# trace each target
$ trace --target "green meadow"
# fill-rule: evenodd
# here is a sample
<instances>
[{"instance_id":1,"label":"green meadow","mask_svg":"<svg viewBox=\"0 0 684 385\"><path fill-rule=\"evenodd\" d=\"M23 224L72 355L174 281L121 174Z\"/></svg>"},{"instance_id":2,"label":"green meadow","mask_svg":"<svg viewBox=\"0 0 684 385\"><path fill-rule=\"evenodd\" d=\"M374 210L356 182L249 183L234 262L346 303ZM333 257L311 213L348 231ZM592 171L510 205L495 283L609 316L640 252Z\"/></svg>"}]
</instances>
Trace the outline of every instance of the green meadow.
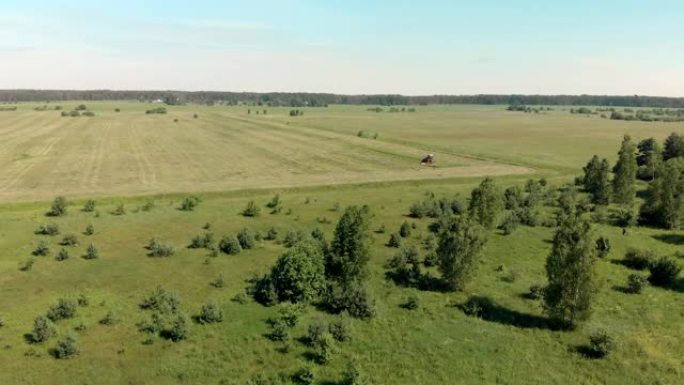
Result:
<instances>
[{"instance_id":1,"label":"green meadow","mask_svg":"<svg viewBox=\"0 0 684 385\"><path fill-rule=\"evenodd\" d=\"M683 123L618 121L574 114L562 106L537 114L510 112L503 106L417 106L415 112L371 112L367 106L332 106L328 108L304 108L302 116L289 116L290 108L205 106L167 106L167 114L145 114L157 105L134 102L83 102L59 103L66 112L83 103L95 116L61 117L59 110L35 111L39 104L19 104L18 110L0 112L0 384L229 384L288 383L299 368L313 366L316 384L338 384L348 362L355 360L371 384L678 384L684 376L684 294L681 289L648 287L640 294L628 294L623 287L632 270L619 263L629 247L654 250L658 255L673 255L684 245L684 231L632 226L625 235L620 227L595 223L592 231L611 240L610 254L596 263L598 288L591 318L572 331L544 327L541 301L525 298L531 285L546 284L545 261L551 249L553 226L521 226L509 235L492 229L472 282L461 292L441 292L402 287L386 277L388 262L399 250L385 245L404 221L415 226L402 245L415 245L424 258L423 243L434 220L409 218L409 207L430 191L438 197L456 197L465 204L473 188L490 175L500 189L545 177L549 190L572 182L594 153L614 163L622 136L663 139L673 131L684 132ZM376 306L376 316L368 320L350 319L350 340L338 343L339 352L325 365L314 363L303 338L311 321L332 321L338 317L313 306L306 307L287 342L270 341L268 319L278 314L278 306L266 307L244 295L250 277L265 274L286 249L281 240L289 231L321 229L329 241L345 206L368 205L373 213L368 285ZM149 316L138 304L158 285L178 295L183 312L195 317L207 301L215 301L223 312L223 322L204 325L191 321L186 339L176 342L139 331L138 324ZM264 234L277 228L278 240L264 240L237 255L212 255L208 250L187 248L193 237L210 231L218 238L245 228ZM55 322L56 336L41 344L30 341L34 319L63 298L76 299L83 295L89 299L72 318ZM483 319L467 315L457 306L473 296L488 296L510 317ZM615 350L604 359L593 359L580 352L592 332L602 328L615 339ZM75 335L80 353L71 359L56 359L51 352L60 336ZM145 247L153 237L176 248L171 257L150 257ZM47 217L52 199L60 194L69 200L67 216ZM201 198L194 211L178 210L189 194ZM60 235L34 234L40 225L57 224ZM251 200L262 209L259 216L245 217L241 213ZM282 211L272 214L266 206L276 193L282 200ZM420 166L420 157L433 152L437 161L433 167ZM49 246L49 256L31 256L41 240ZM60 246L64 234L75 234L78 245ZM83 259L91 243L97 247L99 259ZM414 311L401 306L414 297L420 304ZM96 201L94 212L81 210L88 198ZM69 258L60 262L55 258L62 247L69 251ZM552 219L555 208L545 204L542 215ZM116 320L110 324L99 322L110 312ZM94 229L92 236L84 233L90 223ZM220 277L224 285L211 285Z\"/></svg>"}]
</instances>

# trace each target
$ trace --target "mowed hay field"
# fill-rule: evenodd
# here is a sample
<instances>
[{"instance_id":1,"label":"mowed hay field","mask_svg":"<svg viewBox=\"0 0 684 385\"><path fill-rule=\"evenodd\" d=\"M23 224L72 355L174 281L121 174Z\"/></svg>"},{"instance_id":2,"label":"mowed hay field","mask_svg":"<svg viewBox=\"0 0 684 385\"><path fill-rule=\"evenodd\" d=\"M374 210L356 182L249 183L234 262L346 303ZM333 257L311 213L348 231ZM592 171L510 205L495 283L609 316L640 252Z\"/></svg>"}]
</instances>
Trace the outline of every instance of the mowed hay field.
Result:
<instances>
[{"instance_id":1,"label":"mowed hay field","mask_svg":"<svg viewBox=\"0 0 684 385\"><path fill-rule=\"evenodd\" d=\"M266 114L247 113L248 108L204 107L195 106L169 107L169 114L144 114L146 110L158 105L125 103L88 103L96 117L60 117L59 111L33 111L33 105L22 105L19 110L0 114L0 201L47 199L57 191L72 196L142 194L187 191L219 191L269 187L281 187L468 176L519 174L530 172L527 168L435 150L426 144L402 144L389 140L356 137L358 130L373 131L376 124L373 120L363 123L351 122L345 127L357 130L352 134L320 129L312 125L307 117L290 118L288 109L271 107ZM440 161L437 168L420 167L419 160L428 152L434 152ZM329 111L333 114L346 113L344 109L306 110L316 116ZM362 113L382 122L376 114L359 110L348 114ZM67 110L75 105L65 104Z\"/></svg>"},{"instance_id":2,"label":"mowed hay field","mask_svg":"<svg viewBox=\"0 0 684 385\"><path fill-rule=\"evenodd\" d=\"M484 175L492 174L500 188L524 184L528 178L546 177L553 187L572 180L593 153L614 160L623 133L638 139L684 130L681 124L622 122L572 115L560 108L541 116L506 112L502 106L426 106L413 113L374 113L363 107L334 106L326 109L305 109L305 116L290 117L286 108L267 108L268 115L247 114L248 107L171 106L167 115L145 115L144 110L158 106L138 103L86 103L96 117L62 118L54 111L32 111L35 105L21 104L17 112L0 112L0 290L0 384L245 384L260 374L281 379L269 383L289 383L291 375L306 364L315 367L317 384L337 384L348 361L356 359L371 384L680 384L684 372L684 294L678 289L647 287L641 295L629 294L623 290L628 275L635 272L618 263L629 247L647 248L663 255L680 251L684 232L637 227L624 237L619 227L595 224L595 233L611 239L611 253L596 264L599 289L591 319L574 331L557 331L533 325L544 316L539 302L523 297L531 285L546 283L544 264L551 247L554 228L522 226L509 236L492 230L474 279L466 292L442 293L400 287L386 277L386 264L398 250L384 245L405 220L416 225L403 245L415 245L424 258L423 241L433 220L408 218L409 206L430 191L441 197L458 196L463 203ZM351 320L351 340L339 344L340 352L325 366L311 362L311 349L302 342L310 322L336 318L312 306L305 310L288 343L269 341L267 318L277 316L278 308L234 301L254 274L265 274L285 248L280 242L264 241L238 255L210 257L208 250L186 248L208 222L217 239L246 227L262 233L275 226L281 240L288 231L321 229L329 240L345 206L368 204L373 213L369 285L376 302L377 316L370 320ZM138 331L137 324L150 316L137 305L159 285L179 295L183 312L194 317L206 301L216 301L225 315L222 323L207 325L191 323L187 341L173 342ZM59 338L36 344L28 342L34 319L62 298L77 298L84 293L90 304L78 308L74 318L56 322L57 336L76 335L80 355L58 361L49 353ZM467 316L456 306L474 295L488 296L512 317L490 320ZM590 359L578 352L596 329L604 329L616 340L616 350L604 359ZM177 253L167 258L148 257L145 247L153 236L175 247ZM71 201L66 217L45 217L51 199L61 193ZM54 260L64 234L75 234L80 244L67 248L71 258L61 262ZM203 198L194 212L179 211L180 202L191 192ZM33 234L41 224L56 223L62 234L55 236ZM419 157L429 152L437 154L437 168L418 167ZM275 194L280 194L284 210L272 215L265 206ZM261 215L250 219L240 214L250 200L262 208ZM52 252L44 258L30 255L42 239ZM82 258L91 241L101 254L95 261ZM401 308L410 295L420 299L417 311ZM87 197L96 199L96 212L80 211ZM99 323L109 311L117 318L112 326ZM371 136L378 132L378 139L356 137L359 130ZM28 272L20 269L31 258L36 262ZM96 229L93 235L82 234L89 223ZM209 285L222 275L225 287ZM111 214L123 203L125 215ZM147 202L155 202L152 210L141 210ZM62 103L68 111L80 103ZM545 207L545 215L552 216L553 208Z\"/></svg>"}]
</instances>

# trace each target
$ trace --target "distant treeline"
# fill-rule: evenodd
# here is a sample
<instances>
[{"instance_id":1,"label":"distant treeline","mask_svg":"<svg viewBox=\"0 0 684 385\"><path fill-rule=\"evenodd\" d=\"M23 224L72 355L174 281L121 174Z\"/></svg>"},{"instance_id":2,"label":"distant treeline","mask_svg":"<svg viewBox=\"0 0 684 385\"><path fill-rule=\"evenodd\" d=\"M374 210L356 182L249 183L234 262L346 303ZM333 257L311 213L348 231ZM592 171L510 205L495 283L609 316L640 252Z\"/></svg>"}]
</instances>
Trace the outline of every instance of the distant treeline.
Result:
<instances>
[{"instance_id":1,"label":"distant treeline","mask_svg":"<svg viewBox=\"0 0 684 385\"><path fill-rule=\"evenodd\" d=\"M0 103L25 102L45 102L75 100L97 101L102 100L120 100L163 101L168 104L182 104L187 103L236 105L243 104L267 106L312 107L324 107L331 104L399 106L406 105L451 104L512 105L552 105L645 107L656 108L684 108L684 98L641 96L553 95L443 95L421 96L386 95L340 95L324 93L278 93L223 92L147 91L78 90L0 90Z\"/></svg>"}]
</instances>

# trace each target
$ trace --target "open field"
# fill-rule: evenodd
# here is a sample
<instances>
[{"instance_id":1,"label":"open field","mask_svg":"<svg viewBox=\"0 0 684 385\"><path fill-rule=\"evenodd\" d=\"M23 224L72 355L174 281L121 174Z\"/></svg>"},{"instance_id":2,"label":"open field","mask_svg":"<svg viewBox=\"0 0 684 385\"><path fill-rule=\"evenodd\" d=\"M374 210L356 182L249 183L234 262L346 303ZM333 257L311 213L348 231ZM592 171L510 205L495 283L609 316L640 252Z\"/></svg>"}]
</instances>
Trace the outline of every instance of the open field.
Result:
<instances>
[{"instance_id":1,"label":"open field","mask_svg":"<svg viewBox=\"0 0 684 385\"><path fill-rule=\"evenodd\" d=\"M618 226L595 225L595 232L612 240L612 252L596 265L600 287L591 320L574 331L556 331L535 325L471 318L455 307L472 295L485 295L521 319L542 319L541 303L522 297L532 284L545 284L544 264L551 247L554 228L523 226L507 237L497 230L490 233L476 277L466 292L446 293L403 288L385 278L385 264L398 250L384 246L389 236L406 220L417 226L405 244L420 246L431 220L407 218L409 206L430 190L438 196L459 196L463 202L483 175L494 175L498 186L522 185L527 178L547 177L554 186L571 180L594 152L613 161L623 133L639 139L651 136L661 139L684 124L615 121L572 115L560 109L541 116L506 112L502 106L426 106L413 113L374 113L363 107L336 106L325 109L305 109L305 116L289 117L287 108L268 108L268 115L246 114L247 107L170 107L167 115L145 115L146 103L87 103L96 117L61 118L56 111L33 112L34 105L21 104L17 112L0 112L0 318L0 384L244 384L259 373L287 377L309 362L309 348L300 342L310 321L335 317L310 307L293 331L293 340L286 345L267 340L267 319L278 313L276 308L232 301L254 273L265 273L285 248L277 242L265 241L237 256L208 257L208 251L186 248L207 222L217 237L238 232L244 226L263 233L273 226L283 235L288 231L322 228L329 240L341 212L334 207L367 204L373 211L372 230L385 226L387 233L373 233L369 284L376 301L378 315L369 321L352 320L352 340L341 344L341 352L328 365L316 365L316 383L335 384L348 359L355 357L373 384L678 384L684 375L684 295L680 289L647 288L638 296L620 290L631 271L618 263L629 247L648 248L665 255L681 250L684 231L636 227L625 237ZM188 340L176 343L156 337L151 344L135 325L146 316L136 305L158 284L180 295L184 311L194 316L208 299L218 301L225 318L221 324L191 326ZM57 323L58 334L76 333L81 353L70 360L55 360L47 351L56 341L33 345L26 340L34 319L60 298L83 295L90 297L90 305L78 308L77 317ZM616 351L604 359L590 359L577 352L594 329L605 328L617 343ZM176 246L176 254L168 258L149 258L144 247L153 236ZM46 218L50 198L61 193L73 201L66 217ZM75 233L81 244L69 248L72 257L59 263L54 258L63 234ZM19 270L41 239L47 241L53 255L36 258L31 271ZM195 211L178 211L181 200L190 191L204 198ZM54 237L33 234L38 225L58 223L62 234ZM239 214L251 199L263 208L260 216L248 219ZM271 215L264 206L278 192L283 200L283 212ZM438 155L436 168L420 168L417 160L428 151ZM399 306L412 294L420 299L421 307L413 312ZM100 258L92 261L81 258L90 242L98 246ZM79 211L86 198L97 197L96 213ZM110 310L119 321L111 326L98 323ZM223 289L209 284L220 275L226 280ZM119 203L125 204L126 215L111 215ZM95 226L94 236L81 234L89 223ZM378 135L378 139L356 137L359 131ZM156 203L150 211L139 210L150 199ZM79 103L63 103L67 111Z\"/></svg>"}]
</instances>

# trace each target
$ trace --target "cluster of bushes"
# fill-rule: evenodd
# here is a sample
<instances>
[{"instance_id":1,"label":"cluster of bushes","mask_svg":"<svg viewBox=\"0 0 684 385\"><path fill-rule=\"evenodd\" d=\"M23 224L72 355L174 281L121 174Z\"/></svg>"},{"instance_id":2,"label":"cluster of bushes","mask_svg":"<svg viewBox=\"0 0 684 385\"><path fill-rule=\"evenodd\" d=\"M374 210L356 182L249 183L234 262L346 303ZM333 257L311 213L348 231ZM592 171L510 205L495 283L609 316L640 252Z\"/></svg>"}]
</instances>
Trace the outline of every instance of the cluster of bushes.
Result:
<instances>
[{"instance_id":1,"label":"cluster of bushes","mask_svg":"<svg viewBox=\"0 0 684 385\"><path fill-rule=\"evenodd\" d=\"M365 131L361 130L357 132L357 137L362 138L367 138L378 139L379 135L376 131L376 133L372 133Z\"/></svg>"},{"instance_id":2,"label":"cluster of bushes","mask_svg":"<svg viewBox=\"0 0 684 385\"><path fill-rule=\"evenodd\" d=\"M165 114L167 113L167 109L164 107L157 107L152 109L146 110L146 114Z\"/></svg>"},{"instance_id":3,"label":"cluster of bushes","mask_svg":"<svg viewBox=\"0 0 684 385\"><path fill-rule=\"evenodd\" d=\"M289 111L289 116L294 117L298 116L302 116L304 115L304 111L303 110L295 109Z\"/></svg>"},{"instance_id":4,"label":"cluster of bushes","mask_svg":"<svg viewBox=\"0 0 684 385\"><path fill-rule=\"evenodd\" d=\"M320 230L315 229L310 237L300 232L293 232L286 237L288 249L279 258L268 274L251 280L249 291L258 302L267 305L272 305L279 302L308 303L318 303L333 313L347 312L354 317L366 318L374 316L374 304L365 287L366 267L369 256L369 244L370 240L369 227L370 212L368 208L352 206L347 209L338 223L333 242L329 245Z\"/></svg>"},{"instance_id":5,"label":"cluster of bushes","mask_svg":"<svg viewBox=\"0 0 684 385\"><path fill-rule=\"evenodd\" d=\"M641 109L636 111L636 113L632 114L633 110L629 109L625 109L625 113L617 111L613 111L610 116L610 119L615 120L638 121L651 122L655 121L660 122L680 122L684 121L684 109L659 109L645 110Z\"/></svg>"},{"instance_id":6,"label":"cluster of bushes","mask_svg":"<svg viewBox=\"0 0 684 385\"><path fill-rule=\"evenodd\" d=\"M179 208L182 211L194 211L194 209L198 206L201 201L200 197L194 196L190 196L184 198Z\"/></svg>"},{"instance_id":7,"label":"cluster of bushes","mask_svg":"<svg viewBox=\"0 0 684 385\"><path fill-rule=\"evenodd\" d=\"M525 105L517 104L513 104L515 105L509 105L506 110L509 111L517 112L532 113L539 113L546 110L549 111L553 110L551 109L553 108L540 106L541 107L533 107Z\"/></svg>"},{"instance_id":8,"label":"cluster of bushes","mask_svg":"<svg viewBox=\"0 0 684 385\"><path fill-rule=\"evenodd\" d=\"M637 270L644 270L648 269L650 274L648 280L653 286L669 287L677 283L678 276L682 269L673 258L665 257L658 258L652 250L643 250L630 248L626 253L622 263L628 267ZM635 293L639 293L646 284L646 277L634 274L628 277L628 290Z\"/></svg>"},{"instance_id":9,"label":"cluster of bushes","mask_svg":"<svg viewBox=\"0 0 684 385\"><path fill-rule=\"evenodd\" d=\"M181 302L179 297L175 294L166 290L161 287L157 287L149 296L143 299L139 305L140 308L150 313L149 320L140 322L138 325L140 331L159 336L176 342L187 338L189 331L190 324L187 317L181 310Z\"/></svg>"},{"instance_id":10,"label":"cluster of bushes","mask_svg":"<svg viewBox=\"0 0 684 385\"><path fill-rule=\"evenodd\" d=\"M17 110L17 106L0 106L0 112L16 111Z\"/></svg>"},{"instance_id":11,"label":"cluster of bushes","mask_svg":"<svg viewBox=\"0 0 684 385\"><path fill-rule=\"evenodd\" d=\"M461 200L457 196L452 198L443 197L438 199L433 192L427 192L423 199L411 205L409 209L409 214L411 217L420 219L426 217L433 218L437 218L443 215L459 214L464 212L464 206Z\"/></svg>"},{"instance_id":12,"label":"cluster of bushes","mask_svg":"<svg viewBox=\"0 0 684 385\"><path fill-rule=\"evenodd\" d=\"M175 254L175 248L171 245L165 244L161 242L156 238L152 238L146 247L148 251L148 256L155 257L169 257Z\"/></svg>"}]
</instances>

